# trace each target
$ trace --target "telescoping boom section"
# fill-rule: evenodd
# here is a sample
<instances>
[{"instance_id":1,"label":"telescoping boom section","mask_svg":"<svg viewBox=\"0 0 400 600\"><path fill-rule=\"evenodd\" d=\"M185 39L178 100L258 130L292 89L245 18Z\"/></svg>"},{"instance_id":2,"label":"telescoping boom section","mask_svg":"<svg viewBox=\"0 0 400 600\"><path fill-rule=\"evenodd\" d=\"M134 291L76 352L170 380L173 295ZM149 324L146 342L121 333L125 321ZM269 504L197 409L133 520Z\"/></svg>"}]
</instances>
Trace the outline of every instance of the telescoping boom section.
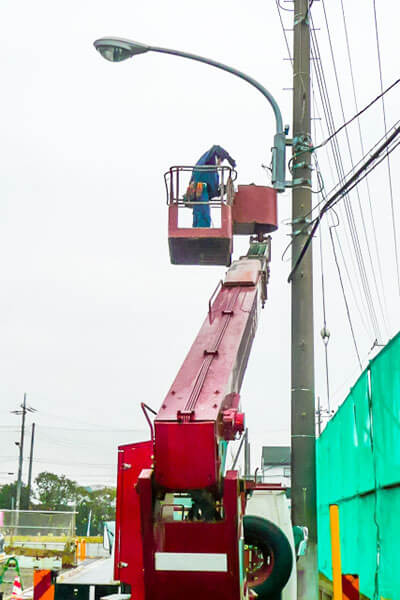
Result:
<instances>
[{"instance_id":1,"label":"telescoping boom section","mask_svg":"<svg viewBox=\"0 0 400 600\"><path fill-rule=\"evenodd\" d=\"M239 393L257 325L259 309L264 296L263 288L265 259L245 257L233 263L216 293L215 301L210 303L207 317L163 403L155 419L155 482L159 488L169 491L206 489L214 493L220 489L227 441L235 439L244 429L244 415L240 410Z\"/></svg>"},{"instance_id":2,"label":"telescoping boom section","mask_svg":"<svg viewBox=\"0 0 400 600\"><path fill-rule=\"evenodd\" d=\"M270 239L252 242L248 254L232 264L210 300L206 318L195 340L155 418L151 441L119 447L115 578L130 585L133 600L244 600L249 597L244 564L243 517L245 506L245 484L239 479L237 471L226 471L225 464L228 442L239 437L244 430L244 415L241 410L239 393L257 325L259 310L266 298Z\"/></svg>"}]
</instances>

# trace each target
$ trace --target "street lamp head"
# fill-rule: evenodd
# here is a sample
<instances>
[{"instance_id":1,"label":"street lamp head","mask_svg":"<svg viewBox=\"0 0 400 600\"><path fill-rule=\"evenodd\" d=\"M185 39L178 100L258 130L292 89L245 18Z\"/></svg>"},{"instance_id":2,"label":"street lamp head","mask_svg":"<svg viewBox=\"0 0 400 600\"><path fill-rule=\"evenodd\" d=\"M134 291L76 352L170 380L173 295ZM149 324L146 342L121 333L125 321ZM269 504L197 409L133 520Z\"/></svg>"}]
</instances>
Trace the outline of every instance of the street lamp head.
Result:
<instances>
[{"instance_id":1,"label":"street lamp head","mask_svg":"<svg viewBox=\"0 0 400 600\"><path fill-rule=\"evenodd\" d=\"M110 37L108 38L101 38L95 41L94 45L97 51L107 60L113 62L120 62L138 54L144 53L150 50L150 46L122 38Z\"/></svg>"}]
</instances>

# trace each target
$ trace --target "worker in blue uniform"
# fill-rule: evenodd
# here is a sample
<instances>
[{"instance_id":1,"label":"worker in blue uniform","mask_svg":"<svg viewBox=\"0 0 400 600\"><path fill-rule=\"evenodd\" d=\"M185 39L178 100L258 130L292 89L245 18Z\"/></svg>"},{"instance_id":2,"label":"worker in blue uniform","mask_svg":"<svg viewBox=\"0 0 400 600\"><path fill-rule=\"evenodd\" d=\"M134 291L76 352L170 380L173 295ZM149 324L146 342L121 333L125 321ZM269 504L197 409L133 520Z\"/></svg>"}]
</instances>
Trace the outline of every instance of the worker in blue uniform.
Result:
<instances>
[{"instance_id":1,"label":"worker in blue uniform","mask_svg":"<svg viewBox=\"0 0 400 600\"><path fill-rule=\"evenodd\" d=\"M198 169L194 168L186 197L187 201L195 203L198 202L198 206L194 205L193 210L193 227L210 227L211 223L211 219L209 201L219 193L219 178L217 169ZM195 166L203 166L210 165L215 167L220 165L223 160L227 160L233 169L235 168L236 162L225 149L218 145L213 145L208 151L203 154L197 162Z\"/></svg>"}]
</instances>

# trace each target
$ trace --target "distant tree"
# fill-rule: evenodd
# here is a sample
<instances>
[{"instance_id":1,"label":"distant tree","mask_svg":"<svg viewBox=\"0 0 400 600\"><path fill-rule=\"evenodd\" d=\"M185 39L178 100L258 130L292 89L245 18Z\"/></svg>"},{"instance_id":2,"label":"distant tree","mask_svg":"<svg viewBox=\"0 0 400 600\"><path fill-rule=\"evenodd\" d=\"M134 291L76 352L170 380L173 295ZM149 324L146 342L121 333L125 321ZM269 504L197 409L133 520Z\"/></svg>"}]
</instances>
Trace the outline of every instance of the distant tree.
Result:
<instances>
[{"instance_id":1,"label":"distant tree","mask_svg":"<svg viewBox=\"0 0 400 600\"><path fill-rule=\"evenodd\" d=\"M76 482L69 479L63 475L60 476L56 474L48 472L42 472L35 478L35 497L39 504L38 508L45 510L64 510L70 506L76 500L77 486Z\"/></svg>"},{"instance_id":2,"label":"distant tree","mask_svg":"<svg viewBox=\"0 0 400 600\"><path fill-rule=\"evenodd\" d=\"M14 497L14 509L15 507L16 498L17 492L17 481L0 486L0 508L7 509L11 509L13 504L12 499ZM21 492L21 502L20 504L21 508L27 507L28 501L28 489L26 485L22 485Z\"/></svg>"},{"instance_id":3,"label":"distant tree","mask_svg":"<svg viewBox=\"0 0 400 600\"><path fill-rule=\"evenodd\" d=\"M76 535L86 535L90 516L90 524L89 535L103 534L103 521L115 520L116 489L111 487L105 487L94 491L89 487L78 486L76 482L69 479L63 475L59 475L48 472L42 472L36 478L34 487L36 504L34 508L45 510L69 510L74 503L77 512L76 519Z\"/></svg>"},{"instance_id":4,"label":"distant tree","mask_svg":"<svg viewBox=\"0 0 400 600\"><path fill-rule=\"evenodd\" d=\"M98 490L92 490L88 488L81 487L77 489L77 516L76 521L77 531L77 535L86 535L88 530L89 515L90 517L90 524L89 535L98 535L103 533L103 521L115 520L116 489L108 487L102 488Z\"/></svg>"}]
</instances>

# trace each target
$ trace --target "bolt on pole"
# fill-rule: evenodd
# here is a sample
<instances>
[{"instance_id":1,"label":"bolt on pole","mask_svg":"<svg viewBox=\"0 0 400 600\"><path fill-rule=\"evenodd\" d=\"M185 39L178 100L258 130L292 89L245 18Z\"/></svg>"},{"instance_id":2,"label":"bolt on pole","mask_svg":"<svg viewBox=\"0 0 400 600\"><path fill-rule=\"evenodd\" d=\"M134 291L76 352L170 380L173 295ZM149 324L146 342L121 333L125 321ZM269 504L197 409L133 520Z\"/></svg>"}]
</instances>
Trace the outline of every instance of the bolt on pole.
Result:
<instances>
[{"instance_id":1,"label":"bolt on pole","mask_svg":"<svg viewBox=\"0 0 400 600\"><path fill-rule=\"evenodd\" d=\"M311 244L301 263L293 275L291 301L292 328L291 385L291 442L292 484L291 489L293 525L305 526L308 530L308 546L305 555L300 557L297 563L298 600L318 600L317 532L316 517L315 418L314 381L313 301L312 250ZM307 219L312 206L311 195L310 78L310 51L309 0L294 0L293 92L293 151L292 170L293 176L292 187L292 266L294 266L308 235Z\"/></svg>"}]
</instances>

